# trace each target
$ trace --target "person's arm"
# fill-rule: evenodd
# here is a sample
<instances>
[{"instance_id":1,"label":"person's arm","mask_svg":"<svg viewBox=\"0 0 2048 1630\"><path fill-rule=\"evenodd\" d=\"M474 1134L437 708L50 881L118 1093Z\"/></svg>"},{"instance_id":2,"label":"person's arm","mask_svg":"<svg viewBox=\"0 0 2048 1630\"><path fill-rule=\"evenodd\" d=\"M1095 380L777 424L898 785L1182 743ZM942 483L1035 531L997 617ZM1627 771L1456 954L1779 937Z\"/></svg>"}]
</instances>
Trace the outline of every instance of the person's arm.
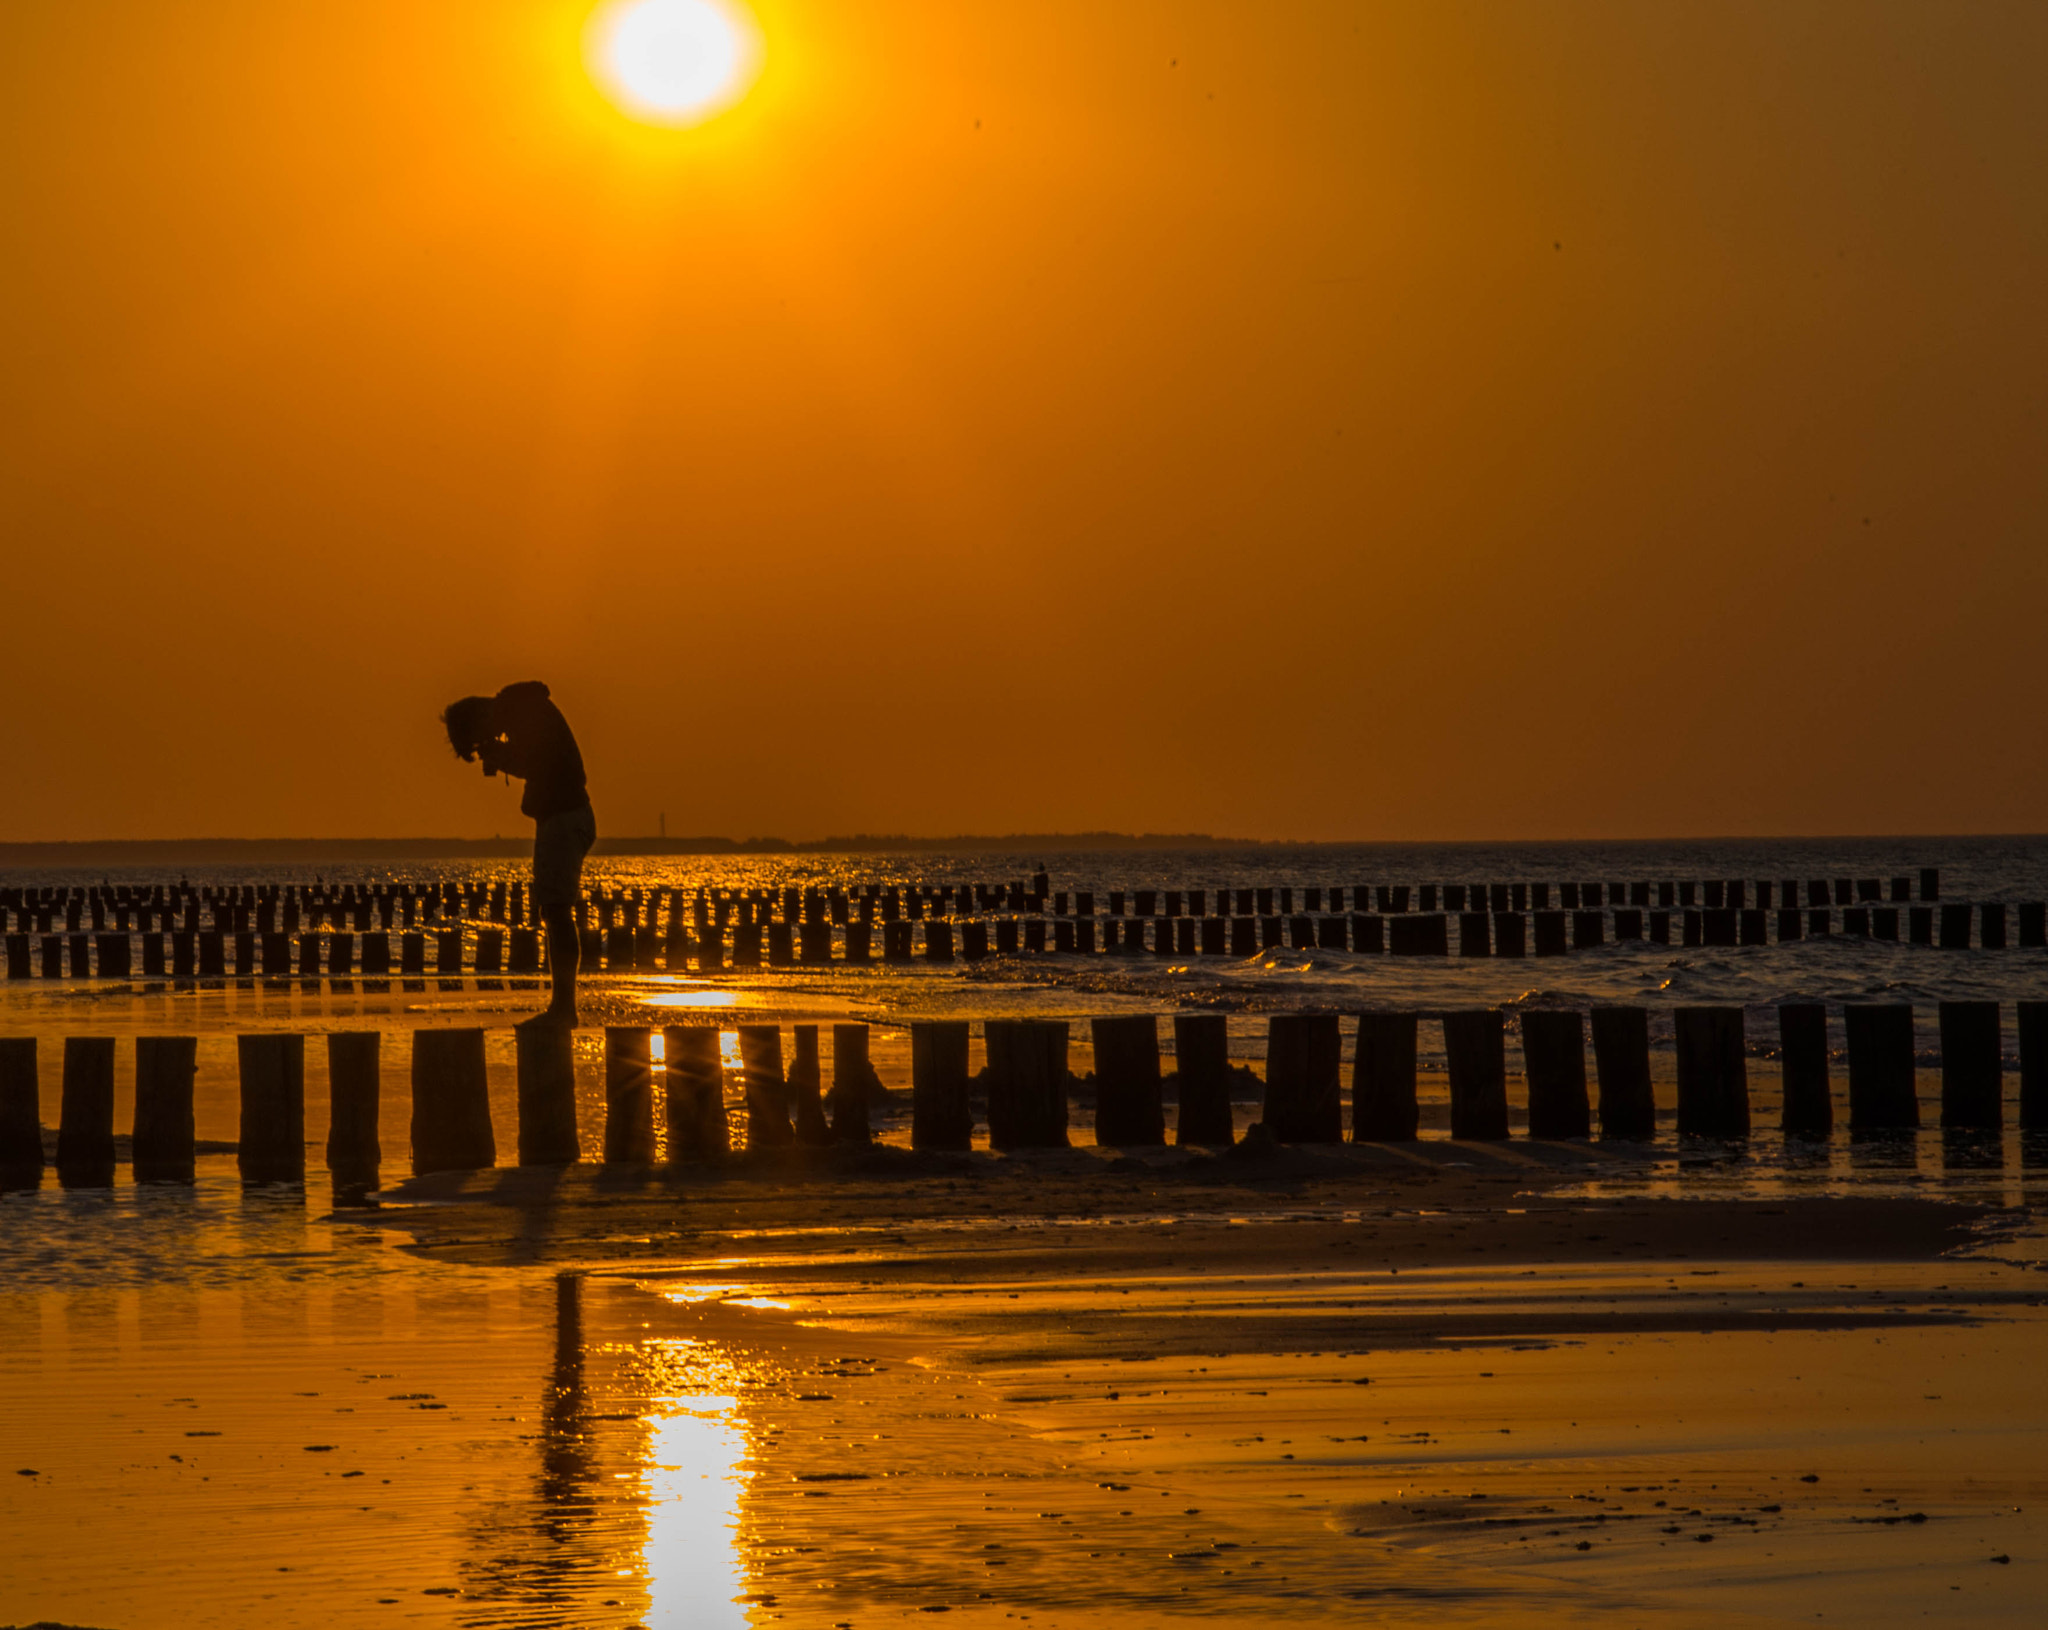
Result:
<instances>
[{"instance_id":1,"label":"person's arm","mask_svg":"<svg viewBox=\"0 0 2048 1630\"><path fill-rule=\"evenodd\" d=\"M530 752L524 743L514 737L501 733L482 745L480 755L485 775L499 774L526 779L530 774Z\"/></svg>"}]
</instances>

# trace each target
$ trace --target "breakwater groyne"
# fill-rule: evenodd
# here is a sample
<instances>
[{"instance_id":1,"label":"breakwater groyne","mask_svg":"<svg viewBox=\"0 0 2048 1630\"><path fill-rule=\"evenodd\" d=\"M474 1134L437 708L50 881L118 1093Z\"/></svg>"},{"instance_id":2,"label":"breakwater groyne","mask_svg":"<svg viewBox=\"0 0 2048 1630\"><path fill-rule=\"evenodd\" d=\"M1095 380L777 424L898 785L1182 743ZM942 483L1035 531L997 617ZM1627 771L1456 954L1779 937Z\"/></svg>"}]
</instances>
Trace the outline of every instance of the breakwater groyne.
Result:
<instances>
[{"instance_id":1,"label":"breakwater groyne","mask_svg":"<svg viewBox=\"0 0 2048 1630\"><path fill-rule=\"evenodd\" d=\"M1098 1017L1089 1025L1094 1069L1082 1080L1069 1070L1070 1022L1040 1019L979 1020L986 1068L969 1073L974 1020L911 1023L911 1148L966 1152L981 1121L994 1151L1066 1146L1076 1096L1092 1106L1094 1141L1117 1147L1235 1144L1233 1101L1254 1085L1230 1059L1223 1015L1178 1013L1170 1019L1173 1071L1165 1074L1160 1019L1145 1014ZM872 1106L888 1097L869 1060L867 1024L793 1025L787 1065L780 1024L737 1025L741 1105L727 1105L724 1031L713 1024L605 1029L602 1159L621 1164L718 1160L742 1149L869 1142ZM1406 1142L1418 1137L1417 1036L1424 1021L1441 1026L1453 1139L1509 1138L1508 1013L1490 1008L1439 1012L1373 1011L1354 1016L1348 1127L1342 1083L1346 1016L1322 1011L1268 1017L1258 1120L1246 1140L1285 1143ZM1528 1136L1539 1139L1652 1139L1658 1132L1647 1008L1620 1005L1581 1011L1529 1008L1516 1013ZM487 1168L499 1163L480 1027L411 1031L409 1165L414 1174ZM250 1181L300 1181L306 1174L305 1035L268 1033L237 1036L240 1171ZM1739 1140L1754 1135L1743 1008L1708 1006L1671 1009L1677 1068L1676 1129L1680 1138ZM1844 1005L1850 1132L1889 1133L1919 1128L1915 1010L1906 1003ZM134 1118L129 1150L137 1180L191 1181L197 1149L193 1119L196 1037L142 1036L133 1043ZM371 1030L325 1034L330 1115L325 1160L340 1191L374 1189L382 1167L383 1035ZM110 1037L65 1037L54 1165L67 1186L105 1186L115 1168L116 1041ZM1995 1133L2005 1124L2003 1014L1996 1001L1939 1003L1941 1127ZM531 1023L517 1029L517 1163L554 1166L581 1158L570 1028ZM1825 1138L1835 1129L1827 1007L1794 1002L1777 1007L1783 1136ZM0 1038L0 1182L39 1184L46 1164L35 1037ZM2048 1002L2017 1003L2020 1127L2048 1129ZM820 1042L829 1027L830 1075Z\"/></svg>"},{"instance_id":2,"label":"breakwater groyne","mask_svg":"<svg viewBox=\"0 0 2048 1630\"><path fill-rule=\"evenodd\" d=\"M2048 903L1941 900L1937 868L1914 877L1546 883L1388 883L1200 889L1052 890L1045 879L937 886L887 884L797 889L594 888L577 910L586 970L689 972L1052 956L1250 957L1274 949L1455 957L1560 956L1623 942L1693 946L1767 946L1835 935L1947 949L2048 949ZM0 890L6 976L11 980L537 974L546 949L521 882L482 884L131 886Z\"/></svg>"}]
</instances>

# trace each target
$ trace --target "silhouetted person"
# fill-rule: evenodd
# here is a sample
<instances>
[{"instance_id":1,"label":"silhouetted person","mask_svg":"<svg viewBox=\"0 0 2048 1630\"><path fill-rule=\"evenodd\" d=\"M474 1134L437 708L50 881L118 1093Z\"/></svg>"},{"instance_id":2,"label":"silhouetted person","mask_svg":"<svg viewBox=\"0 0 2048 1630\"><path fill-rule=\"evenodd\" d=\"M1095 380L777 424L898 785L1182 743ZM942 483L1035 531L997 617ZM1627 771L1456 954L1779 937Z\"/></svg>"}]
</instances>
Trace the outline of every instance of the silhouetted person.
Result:
<instances>
[{"instance_id":1,"label":"silhouetted person","mask_svg":"<svg viewBox=\"0 0 2048 1630\"><path fill-rule=\"evenodd\" d=\"M501 772L527 781L520 811L536 820L531 898L546 930L552 988L551 1004L539 1018L573 1025L576 1021L576 978L581 960L575 912L580 899L580 871L596 834L581 755L567 721L550 699L546 684L532 681L511 684L492 697L471 696L453 703L442 716L452 748L464 762L480 760L486 777Z\"/></svg>"}]
</instances>

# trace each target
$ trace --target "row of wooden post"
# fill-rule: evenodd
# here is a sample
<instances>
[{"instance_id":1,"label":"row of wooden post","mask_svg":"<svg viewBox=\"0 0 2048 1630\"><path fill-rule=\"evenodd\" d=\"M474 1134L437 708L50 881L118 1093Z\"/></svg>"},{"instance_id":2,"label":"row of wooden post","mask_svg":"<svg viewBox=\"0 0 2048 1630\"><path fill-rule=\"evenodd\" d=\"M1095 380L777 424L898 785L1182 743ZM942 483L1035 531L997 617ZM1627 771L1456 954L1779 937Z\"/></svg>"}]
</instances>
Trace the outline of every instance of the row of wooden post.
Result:
<instances>
[{"instance_id":1,"label":"row of wooden post","mask_svg":"<svg viewBox=\"0 0 2048 1630\"><path fill-rule=\"evenodd\" d=\"M126 931L130 915L146 933L161 919L162 931L202 931L202 905L219 934L317 931L328 915L337 930L429 926L443 913L517 925L527 922L525 886L500 880L488 885L241 885L220 889L176 885L0 889L0 927L50 935L61 912L64 933L91 931ZM698 932L712 916L721 929L734 910L742 923L769 923L778 905L787 924L884 920L1032 913L1089 917L1097 912L1096 890L1052 891L1042 872L1027 887L1021 882L932 886L870 883L861 888L695 889L693 898ZM1195 917L1216 916L1293 916L1298 893L1303 915L1342 914L1348 894L1353 913L1548 911L1553 884L1529 883L1242 887L1110 890L1101 895L1110 917ZM1664 908L1758 908L1799 906L1799 881L1710 881L1555 884L1558 907L1569 910L1654 904ZM579 926L590 927L589 905L596 903L599 931L611 929L616 908L629 928L654 924L666 895L671 926L681 923L685 890L658 886L613 892L598 885L578 909ZM1906 902L1914 898L1911 878L1876 879L1817 879L1803 884L1808 908ZM1919 900L1939 898L1938 868L1920 870Z\"/></svg>"},{"instance_id":2,"label":"row of wooden post","mask_svg":"<svg viewBox=\"0 0 2048 1630\"><path fill-rule=\"evenodd\" d=\"M784 1071L780 1026L739 1026L748 1146L868 1141L870 1105L880 1088L869 1058L866 1024L832 1025L833 1091L822 1092L818 1025L794 1026L794 1058ZM411 1031L411 1167L415 1174L488 1168L497 1160L481 1027ZM237 1037L240 1101L238 1169L248 1182L295 1181L305 1177L305 1036L265 1032ZM194 1093L197 1043L190 1035L137 1037L131 1157L137 1181L191 1181L195 1173ZM65 1038L56 1163L62 1182L93 1188L111 1182L115 1161L115 1038L78 1036ZM518 1158L521 1165L552 1165L580 1159L571 1029L525 1025L516 1031ZM327 1033L330 1114L326 1161L339 1189L374 1188L380 1169L381 1032ZM694 1025L664 1029L665 1127L671 1160L718 1158L730 1151L719 1029ZM614 1026L606 1031L604 1160L647 1163L656 1153L652 1029ZM0 1183L38 1181L44 1164L36 1038L0 1037Z\"/></svg>"},{"instance_id":3,"label":"row of wooden post","mask_svg":"<svg viewBox=\"0 0 2048 1630\"><path fill-rule=\"evenodd\" d=\"M478 929L472 945L463 927L399 935L395 967L390 934L355 934L142 934L139 970L128 933L4 937L9 978L175 978L474 975L537 975L542 969L541 937L532 929ZM1440 956L1454 953L1446 914L1403 915L1104 919L1089 919L1044 919L925 920L921 949L910 921L883 923L882 962L978 960L991 955L1095 953L1116 948L1162 956L1251 956L1276 947ZM719 929L696 935L680 926L583 930L583 960L590 971L669 970L864 964L876 956L872 928L863 922L845 925L837 957L831 923L735 922L729 950ZM1458 914L1455 951L1460 957L1552 956L1609 944L1609 914L1602 911ZM1975 943L1990 950L2008 946L2005 906L1951 904L1938 908L1910 907L1907 939L1916 944L1959 949ZM1689 947L1772 944L1769 912L1722 908L1680 912L1678 942ZM1611 940L1673 944L1672 913L1624 908L1612 913ZM1899 941L1897 910L1852 907L1841 913L1845 935ZM1777 912L1776 943L1833 934L1833 913L1820 908ZM2024 948L2048 947L2048 905L2032 901L2018 906L2018 944Z\"/></svg>"},{"instance_id":4,"label":"row of wooden post","mask_svg":"<svg viewBox=\"0 0 2048 1630\"><path fill-rule=\"evenodd\" d=\"M1531 1008L1518 1014L1531 1137L1650 1139L1656 1131L1647 1009L1613 1006L1590 1011L1594 1092L1587 1071L1588 1015ZM784 1071L780 1026L738 1026L749 1148L867 1141L876 1081L864 1023L832 1026L833 1090L823 1093L818 1025L795 1026L795 1056ZM411 1167L415 1173L485 1168L497 1163L480 1028L412 1031ZM1014 1019L983 1022L988 1142L997 1150L1064 1146L1069 1140L1068 1022ZM1261 1120L1278 1142L1343 1142L1341 1016L1316 1012L1269 1017ZM296 1180L305 1176L303 1035L240 1035L240 1171L250 1181ZM1675 1009L1678 1134L1725 1139L1747 1137L1752 1126L1742 1008ZM1116 1146L1161 1145L1167 1137L1158 1021L1141 1014L1091 1020L1096 1142ZM1902 1003L1845 1005L1851 1130L1888 1131L1919 1127L1913 1008ZM136 1041L133 1158L137 1180L192 1178L195 1038L143 1036ZM1404 1142L1418 1135L1418 1012L1369 1012L1358 1015L1352 1078L1352 1140ZM730 1150L719 1030L705 1025L663 1029L663 1117L671 1160L718 1159ZM1939 1004L1942 1127L1987 1131L2003 1126L2003 1047L1999 1004L1967 1000ZM530 1025L517 1030L519 1163L545 1165L579 1159L570 1030ZM114 1039L71 1036L65 1043L57 1164L63 1181L91 1185L111 1180L114 1154ZM331 1114L326 1161L341 1188L374 1187L379 1172L380 1033L327 1035ZM1507 1138L1506 1013L1486 1009L1440 1014L1455 1139ZM912 1023L912 1147L964 1151L974 1135L968 1020ZM1234 1074L1222 1014L1173 1017L1178 1143L1231 1144ZM657 1153L653 1029L615 1026L606 1030L604 1160L646 1163ZM1824 1137L1834 1128L1825 1006L1799 1002L1777 1008L1783 1133ZM0 1176L42 1172L35 1038L0 1038ZM2048 1128L2048 1002L2018 1004L2022 1128Z\"/></svg>"}]
</instances>

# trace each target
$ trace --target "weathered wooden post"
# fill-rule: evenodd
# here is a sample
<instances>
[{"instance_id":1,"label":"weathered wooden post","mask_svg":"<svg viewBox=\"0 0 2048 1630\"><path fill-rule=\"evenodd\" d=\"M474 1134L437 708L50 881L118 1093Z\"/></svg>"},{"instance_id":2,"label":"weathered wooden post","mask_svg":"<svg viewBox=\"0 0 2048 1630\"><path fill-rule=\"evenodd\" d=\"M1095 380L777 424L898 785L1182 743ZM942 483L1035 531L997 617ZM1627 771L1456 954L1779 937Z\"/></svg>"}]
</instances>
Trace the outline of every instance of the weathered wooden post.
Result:
<instances>
[{"instance_id":1,"label":"weathered wooden post","mask_svg":"<svg viewBox=\"0 0 2048 1630\"><path fill-rule=\"evenodd\" d=\"M1674 1013L1678 1093L1678 1130L1680 1135L1728 1139L1747 1137L1750 1126L1742 1009L1738 1007L1677 1008Z\"/></svg>"},{"instance_id":2,"label":"weathered wooden post","mask_svg":"<svg viewBox=\"0 0 2048 1630\"><path fill-rule=\"evenodd\" d=\"M1784 1003L1778 1008L1783 1098L1781 1125L1785 1135L1824 1139L1833 1131L1833 1112L1829 1073L1825 1005L1818 1003Z\"/></svg>"},{"instance_id":3,"label":"weathered wooden post","mask_svg":"<svg viewBox=\"0 0 2048 1630\"><path fill-rule=\"evenodd\" d=\"M568 1025L528 1024L515 1027L518 1165L547 1166L574 1163L581 1158L573 1058L574 1031Z\"/></svg>"},{"instance_id":4,"label":"weathered wooden post","mask_svg":"<svg viewBox=\"0 0 2048 1630\"><path fill-rule=\"evenodd\" d=\"M608 1164L651 1164L655 1158L654 1101L650 1027L610 1026L605 1029L605 1081L606 1113L603 1160Z\"/></svg>"},{"instance_id":5,"label":"weathered wooden post","mask_svg":"<svg viewBox=\"0 0 2048 1630\"><path fill-rule=\"evenodd\" d=\"M1524 1009L1519 1018L1524 1057L1530 1137L1549 1140L1590 1138L1591 1120L1586 1078L1583 1019L1577 1012Z\"/></svg>"},{"instance_id":6,"label":"weathered wooden post","mask_svg":"<svg viewBox=\"0 0 2048 1630\"><path fill-rule=\"evenodd\" d=\"M1942 1057L1941 1127L1946 1128L1994 1131L2002 1129L2002 1055L1999 1004L1995 1001L1942 1001L1937 1008Z\"/></svg>"},{"instance_id":7,"label":"weathered wooden post","mask_svg":"<svg viewBox=\"0 0 2048 1630\"><path fill-rule=\"evenodd\" d=\"M1067 1146L1068 1023L1060 1020L988 1020L983 1027L988 1060L987 1079L990 1146L997 1150Z\"/></svg>"},{"instance_id":8,"label":"weathered wooden post","mask_svg":"<svg viewBox=\"0 0 2048 1630\"><path fill-rule=\"evenodd\" d=\"M344 1195L357 1197L378 1186L380 1170L381 1033L374 1031L329 1033L326 1038L329 1080L330 1122L324 1157L338 1198Z\"/></svg>"},{"instance_id":9,"label":"weathered wooden post","mask_svg":"<svg viewBox=\"0 0 2048 1630\"><path fill-rule=\"evenodd\" d=\"M1160 1059L1156 1019L1150 1016L1095 1017L1091 1022L1096 1097L1095 1140L1099 1145L1122 1147L1161 1145L1165 1142Z\"/></svg>"},{"instance_id":10,"label":"weathered wooden post","mask_svg":"<svg viewBox=\"0 0 2048 1630\"><path fill-rule=\"evenodd\" d=\"M793 1025L794 1050L787 1078L787 1096L794 1109L797 1141L806 1145L821 1146L833 1140L825 1119L822 1098L822 1073L818 1027L814 1024Z\"/></svg>"},{"instance_id":11,"label":"weathered wooden post","mask_svg":"<svg viewBox=\"0 0 2048 1630\"><path fill-rule=\"evenodd\" d=\"M748 1151L786 1145L793 1142L796 1136L788 1114L779 1025L748 1025L738 1027L748 1125Z\"/></svg>"},{"instance_id":12,"label":"weathered wooden post","mask_svg":"<svg viewBox=\"0 0 2048 1630\"><path fill-rule=\"evenodd\" d=\"M1527 937L1527 917L1517 912L1494 912L1492 916L1493 928L1494 956L1506 958L1520 958L1526 955Z\"/></svg>"},{"instance_id":13,"label":"weathered wooden post","mask_svg":"<svg viewBox=\"0 0 2048 1630\"><path fill-rule=\"evenodd\" d=\"M72 1037L65 1038L57 1161L60 1182L67 1187L99 1188L112 1186L115 1160L113 1121L114 1109L114 1039L110 1037Z\"/></svg>"},{"instance_id":14,"label":"weathered wooden post","mask_svg":"<svg viewBox=\"0 0 2048 1630\"><path fill-rule=\"evenodd\" d=\"M2048 1001L2023 1001L2017 1004L2017 1024L2021 1080L2019 1124L2023 1130L2036 1131L2048 1128Z\"/></svg>"},{"instance_id":15,"label":"weathered wooden post","mask_svg":"<svg viewBox=\"0 0 2048 1630\"><path fill-rule=\"evenodd\" d=\"M1979 946L1988 949L2004 949L2007 945L2007 913L2003 903L1987 902L1981 905L1979 912L1980 925Z\"/></svg>"},{"instance_id":16,"label":"weathered wooden post","mask_svg":"<svg viewBox=\"0 0 2048 1630\"><path fill-rule=\"evenodd\" d=\"M1450 1088L1453 1139L1500 1140L1509 1136L1505 1081L1504 1015L1498 1009L1449 1011L1441 1015Z\"/></svg>"},{"instance_id":17,"label":"weathered wooden post","mask_svg":"<svg viewBox=\"0 0 2048 1630\"><path fill-rule=\"evenodd\" d=\"M411 1164L414 1175L488 1168L496 1163L496 1149L489 1104L483 1029L479 1028L417 1029L411 1034Z\"/></svg>"},{"instance_id":18,"label":"weathered wooden post","mask_svg":"<svg viewBox=\"0 0 2048 1630\"><path fill-rule=\"evenodd\" d=\"M143 1036L137 1037L132 1157L134 1181L191 1183L195 1176L194 1084L196 1075L196 1036Z\"/></svg>"},{"instance_id":19,"label":"weathered wooden post","mask_svg":"<svg viewBox=\"0 0 2048 1630\"><path fill-rule=\"evenodd\" d=\"M0 1037L0 1188L32 1188L40 1185L45 1162L40 1113L39 1080L36 1038L32 1036Z\"/></svg>"},{"instance_id":20,"label":"weathered wooden post","mask_svg":"<svg viewBox=\"0 0 2048 1630\"><path fill-rule=\"evenodd\" d=\"M1230 1096L1231 1074L1228 1058L1227 1019L1223 1014L1181 1014L1174 1017L1177 1099L1176 1144L1183 1146L1230 1146L1234 1141L1234 1121Z\"/></svg>"},{"instance_id":21,"label":"weathered wooden post","mask_svg":"<svg viewBox=\"0 0 2048 1630\"><path fill-rule=\"evenodd\" d=\"M1593 1008L1590 1017L1597 1081L1599 1126L1602 1138L1644 1140L1655 1138L1656 1112L1650 1070L1648 1015L1642 1007Z\"/></svg>"},{"instance_id":22,"label":"weathered wooden post","mask_svg":"<svg viewBox=\"0 0 2048 1630\"><path fill-rule=\"evenodd\" d=\"M1341 1022L1336 1013L1274 1014L1269 1020L1262 1121L1276 1141L1295 1143L1334 1143L1343 1141L1341 1098Z\"/></svg>"},{"instance_id":23,"label":"weathered wooden post","mask_svg":"<svg viewBox=\"0 0 2048 1630\"><path fill-rule=\"evenodd\" d=\"M720 1031L709 1026L668 1027L663 1030L667 1136L669 1162L722 1160L730 1151L730 1134L724 1100L723 1064Z\"/></svg>"},{"instance_id":24,"label":"weathered wooden post","mask_svg":"<svg viewBox=\"0 0 2048 1630\"><path fill-rule=\"evenodd\" d=\"M1917 1128L1920 1124L1914 1069L1912 1008L1907 1004L1850 1004L1843 1007L1848 1055L1852 1132Z\"/></svg>"},{"instance_id":25,"label":"weathered wooden post","mask_svg":"<svg viewBox=\"0 0 2048 1630\"><path fill-rule=\"evenodd\" d=\"M1355 1046L1353 1085L1353 1140L1361 1142L1404 1142L1416 1139L1419 1127L1416 1068L1418 1015L1413 1012L1361 1012Z\"/></svg>"},{"instance_id":26,"label":"weathered wooden post","mask_svg":"<svg viewBox=\"0 0 2048 1630\"><path fill-rule=\"evenodd\" d=\"M868 1143L872 1138L869 1114L871 1100L881 1096L881 1085L869 1057L869 1026L863 1022L835 1023L832 1028L832 1086L825 1092L825 1105L830 1117L830 1136L834 1142Z\"/></svg>"},{"instance_id":27,"label":"weathered wooden post","mask_svg":"<svg viewBox=\"0 0 2048 1630\"><path fill-rule=\"evenodd\" d=\"M238 1164L244 1182L302 1182L305 1174L304 1036L269 1033L237 1036L240 1110Z\"/></svg>"},{"instance_id":28,"label":"weathered wooden post","mask_svg":"<svg viewBox=\"0 0 2048 1630\"><path fill-rule=\"evenodd\" d=\"M910 1026L912 1050L912 1148L920 1150L964 1151L971 1147L972 1115L969 1100L968 1067L970 1028L966 1021L916 1021Z\"/></svg>"}]
</instances>

